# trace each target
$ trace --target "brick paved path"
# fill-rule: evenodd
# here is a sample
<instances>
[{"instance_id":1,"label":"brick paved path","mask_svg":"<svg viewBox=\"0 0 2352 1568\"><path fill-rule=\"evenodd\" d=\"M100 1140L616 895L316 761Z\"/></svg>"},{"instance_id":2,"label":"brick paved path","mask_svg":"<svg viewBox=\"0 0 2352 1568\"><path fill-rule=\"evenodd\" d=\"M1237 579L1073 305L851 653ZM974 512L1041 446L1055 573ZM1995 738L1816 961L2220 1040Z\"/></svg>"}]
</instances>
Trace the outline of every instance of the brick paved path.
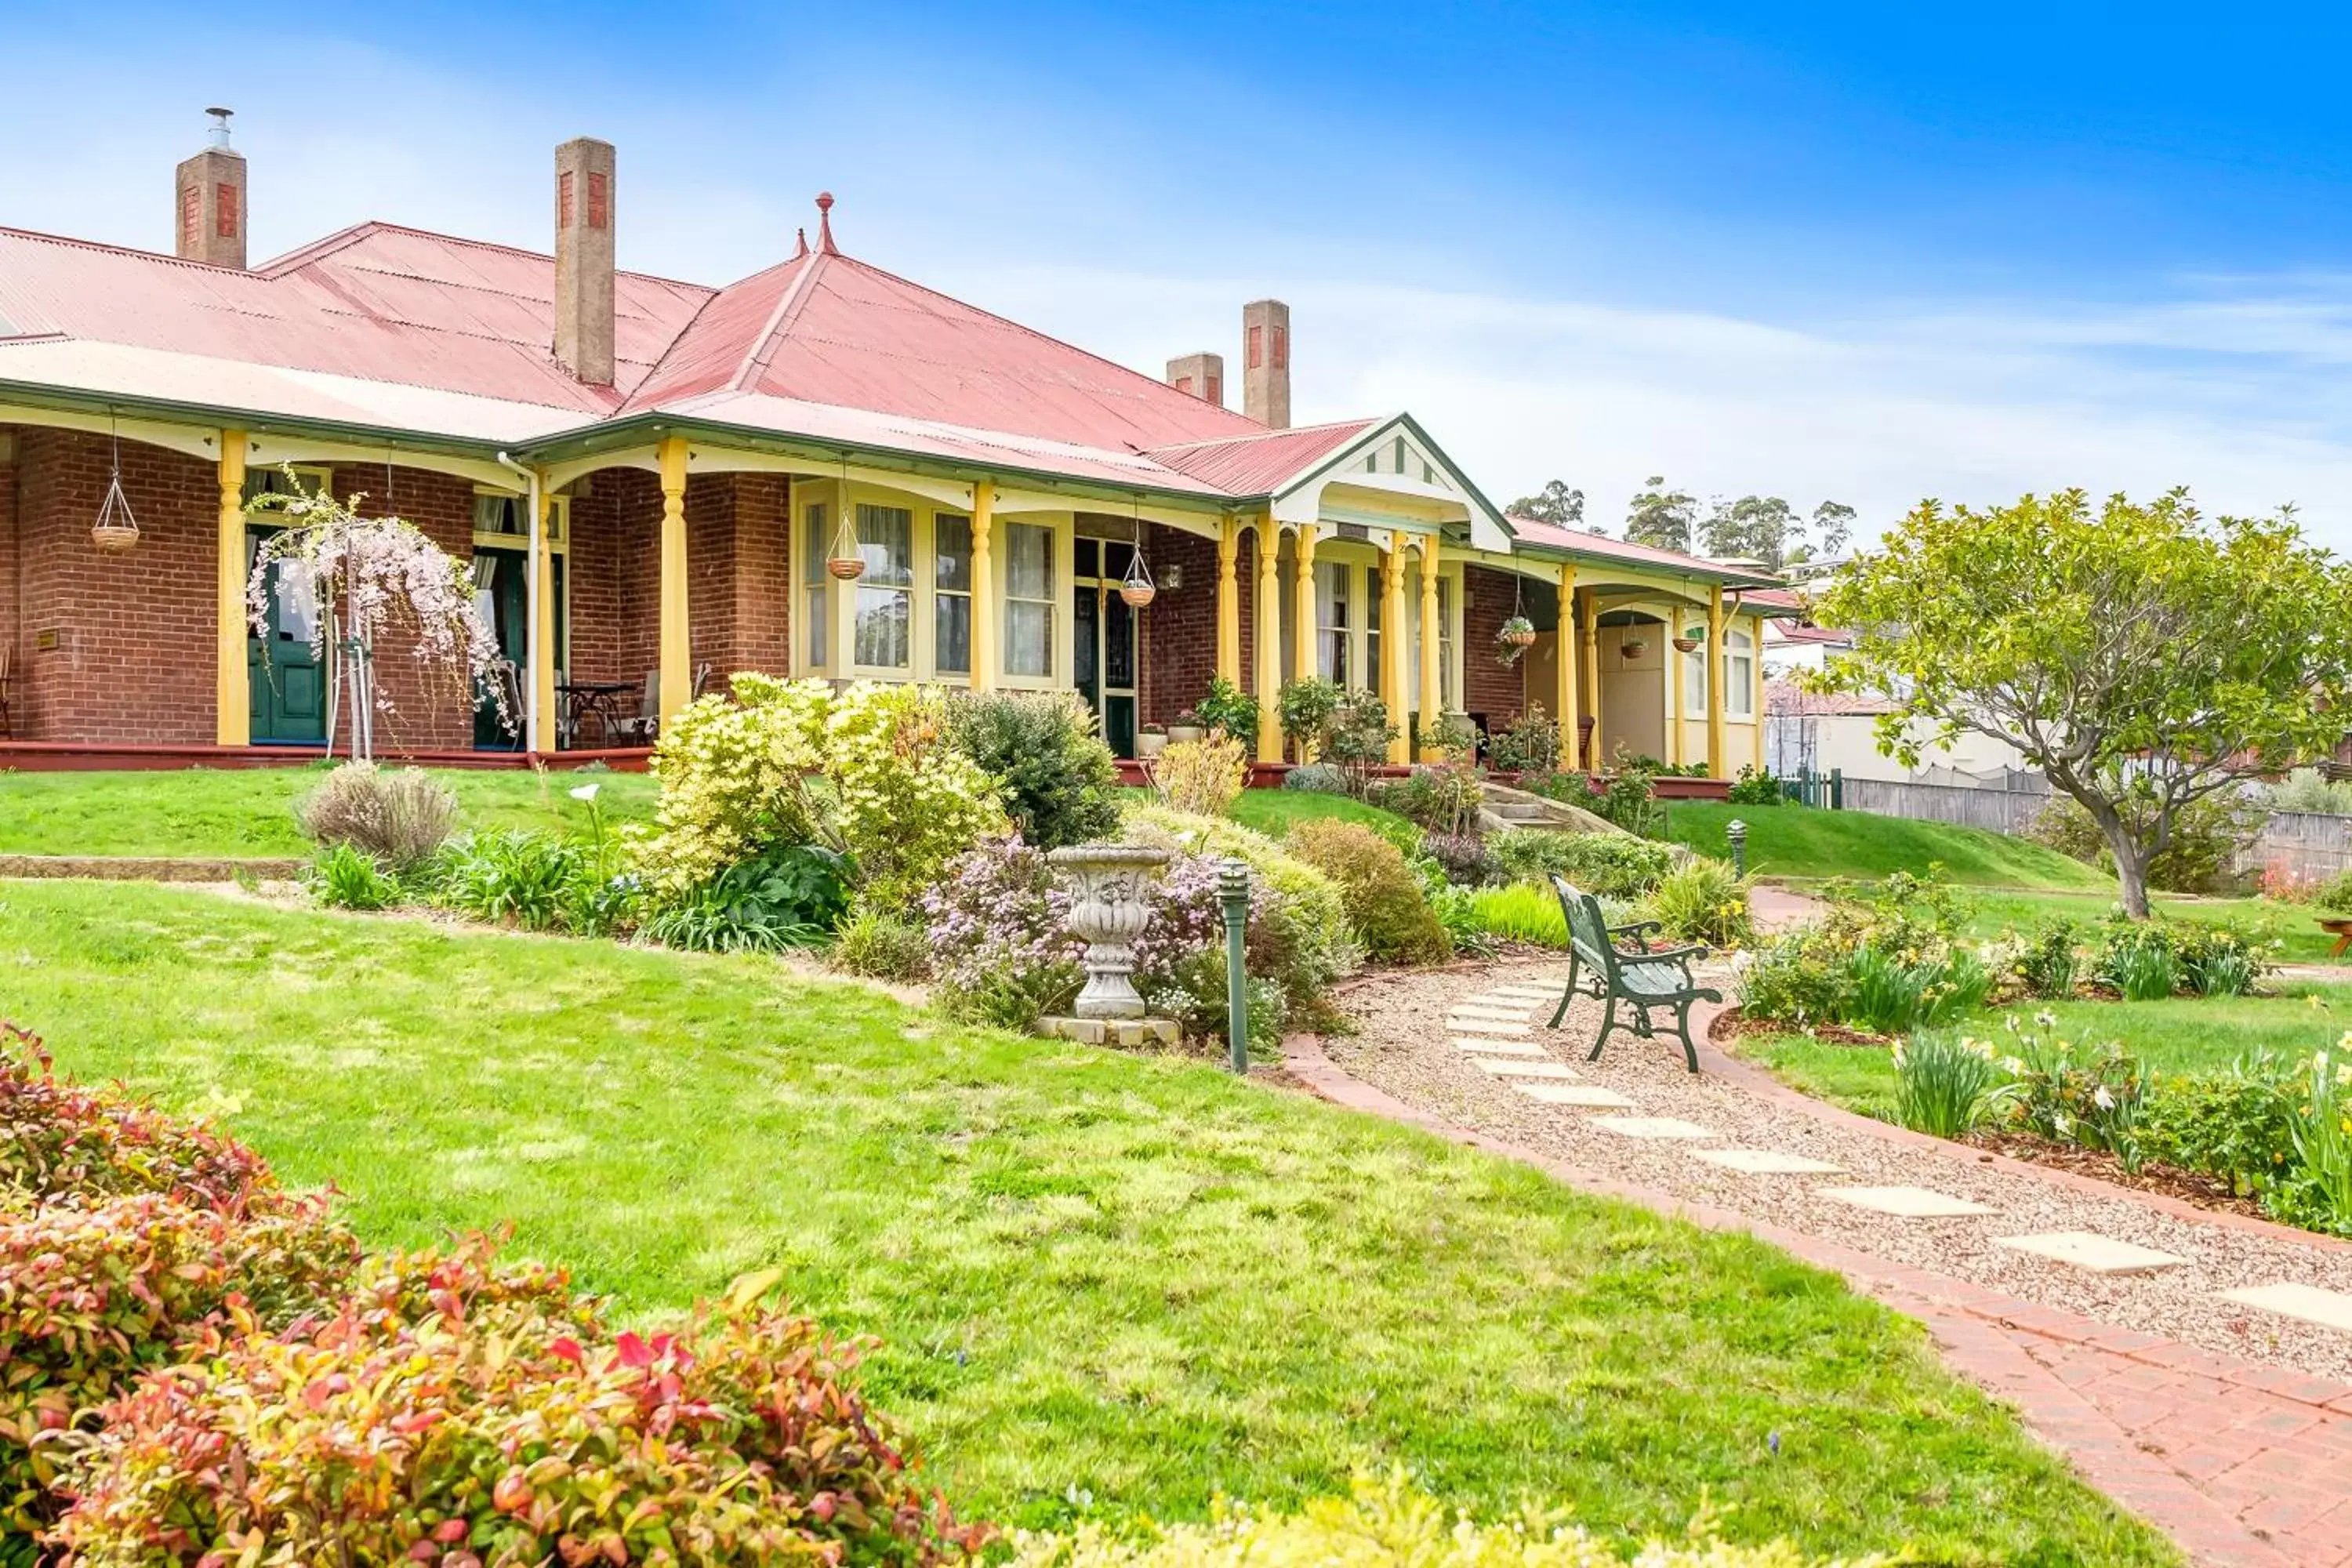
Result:
<instances>
[{"instance_id":1,"label":"brick paved path","mask_svg":"<svg viewBox=\"0 0 2352 1568\"><path fill-rule=\"evenodd\" d=\"M1714 1228L1743 1229L1843 1276L1853 1286L1924 1323L1955 1370L2013 1405L2042 1439L2066 1454L2092 1484L2169 1533L2198 1563L2267 1568L2352 1568L2352 1386L2126 1330L1717 1208L1687 1203L1448 1122L1345 1073L1309 1038L1286 1042L1286 1066L1322 1098L1537 1165L1573 1186L1640 1204ZM1739 1069L1710 1051L1709 1068Z\"/></svg>"}]
</instances>

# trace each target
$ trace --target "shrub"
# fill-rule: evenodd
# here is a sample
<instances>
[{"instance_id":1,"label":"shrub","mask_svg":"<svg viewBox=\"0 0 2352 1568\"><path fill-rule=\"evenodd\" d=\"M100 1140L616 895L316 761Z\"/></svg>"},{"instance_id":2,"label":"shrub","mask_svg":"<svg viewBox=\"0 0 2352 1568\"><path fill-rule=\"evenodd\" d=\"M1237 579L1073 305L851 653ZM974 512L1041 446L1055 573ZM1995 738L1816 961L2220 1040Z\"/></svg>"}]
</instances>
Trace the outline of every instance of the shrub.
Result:
<instances>
[{"instance_id":1,"label":"shrub","mask_svg":"<svg viewBox=\"0 0 2352 1568\"><path fill-rule=\"evenodd\" d=\"M1281 787L1286 790L1318 793L1345 794L1347 781L1340 770L1328 763L1315 763L1296 765L1287 770L1282 780Z\"/></svg>"},{"instance_id":2,"label":"shrub","mask_svg":"<svg viewBox=\"0 0 2352 1568\"><path fill-rule=\"evenodd\" d=\"M246 1215L187 1205L156 1192L82 1205L58 1203L0 1222L0 1344L6 1347L6 1377L0 1380L0 1531L34 1531L50 1518L61 1450L45 1436L89 1427L104 1404L125 1390L141 1372L177 1360L203 1329L221 1323L234 1300L270 1328L325 1304L358 1260L350 1235L328 1222L322 1199L287 1204L275 1215Z\"/></svg>"},{"instance_id":3,"label":"shrub","mask_svg":"<svg viewBox=\"0 0 2352 1568\"><path fill-rule=\"evenodd\" d=\"M1517 880L1542 882L1554 873L1564 877L1581 890L1604 898L1637 898L1651 892L1674 867L1677 857L1672 846L1622 833L1584 833L1525 829L1495 835L1487 843L1499 871Z\"/></svg>"},{"instance_id":4,"label":"shrub","mask_svg":"<svg viewBox=\"0 0 2352 1568\"><path fill-rule=\"evenodd\" d=\"M2302 1103L2296 1107L2290 1126L2292 1142L2305 1174L2333 1227L2352 1234L2352 1032L2339 1041L2335 1057L2326 1050L2315 1051L2309 1059Z\"/></svg>"},{"instance_id":5,"label":"shrub","mask_svg":"<svg viewBox=\"0 0 2352 1568\"><path fill-rule=\"evenodd\" d=\"M1845 957L1841 1015L1844 1020L1881 1034L1904 1034L1916 1028L1940 1026L1980 1007L1991 989L1992 973L1976 954L1959 947L1916 957L1865 943Z\"/></svg>"},{"instance_id":6,"label":"shrub","mask_svg":"<svg viewBox=\"0 0 2352 1568\"><path fill-rule=\"evenodd\" d=\"M824 771L826 720L834 700L831 686L820 680L783 681L744 672L730 679L731 695L709 695L690 704L664 726L650 765L659 783L656 832L643 856L660 889L682 893L776 843L839 842L834 832L834 791Z\"/></svg>"},{"instance_id":7,"label":"shrub","mask_svg":"<svg viewBox=\"0 0 2352 1568\"><path fill-rule=\"evenodd\" d=\"M1906 1128L1947 1139L1962 1138L1979 1122L2003 1093L2002 1074L1989 1046L1972 1037L1958 1037L1941 1030L1924 1030L1895 1045L1893 1058L1897 1078L1895 1102L1896 1119Z\"/></svg>"},{"instance_id":8,"label":"shrub","mask_svg":"<svg viewBox=\"0 0 2352 1568\"><path fill-rule=\"evenodd\" d=\"M1719 1514L1702 1508L1682 1544L1652 1540L1630 1557L1570 1522L1566 1510L1529 1506L1501 1521L1486 1524L1456 1513L1412 1486L1400 1468L1384 1481L1359 1477L1349 1498L1318 1499L1294 1514L1257 1513L1221 1502L1209 1523L1151 1524L1134 1531L1087 1523L1069 1536L1024 1534L1018 1537L1014 1568L1297 1568L1313 1563L1349 1568L1837 1568L1808 1557L1785 1540L1760 1547L1734 1546L1718 1539Z\"/></svg>"},{"instance_id":9,"label":"shrub","mask_svg":"<svg viewBox=\"0 0 2352 1568\"><path fill-rule=\"evenodd\" d=\"M1399 849L1378 834L1358 824L1325 818L1297 823L1286 840L1293 855L1328 876L1344 891L1347 911L1366 951L1375 959L1403 963L1437 963L1450 956L1450 945Z\"/></svg>"},{"instance_id":10,"label":"shrub","mask_svg":"<svg viewBox=\"0 0 2352 1568\"><path fill-rule=\"evenodd\" d=\"M1068 929L1069 895L1057 887L1044 855L1010 836L968 851L950 863L943 881L922 896L921 907L932 948L939 1003L950 1016L1025 1030L1046 1012L1060 1010L1083 983L1077 961L1084 946Z\"/></svg>"},{"instance_id":11,"label":"shrub","mask_svg":"<svg viewBox=\"0 0 2352 1568\"><path fill-rule=\"evenodd\" d=\"M1423 855L1438 865L1450 883L1477 888L1493 879L1496 867L1484 839L1474 834L1453 834L1432 831L1422 837L1420 847Z\"/></svg>"},{"instance_id":12,"label":"shrub","mask_svg":"<svg viewBox=\"0 0 2352 1568\"><path fill-rule=\"evenodd\" d=\"M1006 827L995 784L970 758L946 743L944 696L937 689L879 682L857 682L835 697L824 723L824 765L834 788L839 845L878 897L914 897L936 881L949 861Z\"/></svg>"},{"instance_id":13,"label":"shrub","mask_svg":"<svg viewBox=\"0 0 2352 1568\"><path fill-rule=\"evenodd\" d=\"M1260 721L1261 709L1257 699L1243 691L1235 683L1223 677L1213 678L1206 694L1194 707L1194 717L1211 731L1222 731L1228 736L1254 745Z\"/></svg>"},{"instance_id":14,"label":"shrub","mask_svg":"<svg viewBox=\"0 0 2352 1568\"><path fill-rule=\"evenodd\" d=\"M1612 769L1604 781L1601 793L1588 803L1592 811L1622 830L1644 838L1658 838L1664 834L1664 815L1656 799L1654 783L1661 767L1651 759L1629 757L1621 742Z\"/></svg>"},{"instance_id":15,"label":"shrub","mask_svg":"<svg viewBox=\"0 0 2352 1568\"><path fill-rule=\"evenodd\" d=\"M1743 1007L1749 1016L1794 1024L1843 1023L1887 1034L1945 1025L1979 1005L1991 988L1993 973L1978 955L1960 945L1958 937L1970 914L1969 903L1933 864L1924 875L1897 871L1874 886L1834 879L1822 889L1829 908L1821 921L1767 943L1739 976Z\"/></svg>"},{"instance_id":16,"label":"shrub","mask_svg":"<svg viewBox=\"0 0 2352 1568\"><path fill-rule=\"evenodd\" d=\"M929 935L922 924L887 909L864 903L840 926L831 957L834 966L850 973L895 982L908 983L920 980L929 972L931 949Z\"/></svg>"},{"instance_id":17,"label":"shrub","mask_svg":"<svg viewBox=\"0 0 2352 1568\"><path fill-rule=\"evenodd\" d=\"M2294 1165L2292 1127L2303 1101L2297 1065L2263 1049L2237 1057L2225 1072L2151 1079L2139 1130L2147 1158L2223 1179L2239 1196L2261 1196L2268 1209L2282 1187L2293 1185L2300 1169Z\"/></svg>"},{"instance_id":18,"label":"shrub","mask_svg":"<svg viewBox=\"0 0 2352 1568\"><path fill-rule=\"evenodd\" d=\"M850 867L843 855L817 845L775 847L754 859L735 866L647 918L642 929L646 939L674 948L709 952L771 952L823 942L847 910Z\"/></svg>"},{"instance_id":19,"label":"shrub","mask_svg":"<svg viewBox=\"0 0 2352 1568\"><path fill-rule=\"evenodd\" d=\"M260 1156L202 1121L170 1116L118 1088L92 1088L58 1079L38 1036L0 1021L0 1213L22 1213L50 1201L96 1202L110 1197L161 1194L181 1203L234 1213L275 1211L299 1204L283 1194Z\"/></svg>"},{"instance_id":20,"label":"shrub","mask_svg":"<svg viewBox=\"0 0 2352 1568\"><path fill-rule=\"evenodd\" d=\"M2077 968L2077 952L2082 930L2076 922L2064 917L2053 917L2039 922L2020 944L2009 968L2030 996L2043 999L2063 999L2073 995Z\"/></svg>"},{"instance_id":21,"label":"shrub","mask_svg":"<svg viewBox=\"0 0 2352 1568\"><path fill-rule=\"evenodd\" d=\"M1277 964L1280 983L1295 1014L1310 1008L1331 981L1357 970L1365 956L1339 884L1271 838L1227 819L1185 815L1160 805L1130 805L1124 811L1124 837L1177 856L1198 855L1239 858L1250 867L1254 886L1262 883L1281 896L1267 910L1265 952L1252 953L1252 967Z\"/></svg>"},{"instance_id":22,"label":"shrub","mask_svg":"<svg viewBox=\"0 0 2352 1568\"><path fill-rule=\"evenodd\" d=\"M2130 1001L2158 1000L2184 989L2204 995L2248 994L2267 967L2264 952L2253 939L2228 926L2211 922L2155 920L2136 922L2118 918L2106 924L2094 965L2095 978Z\"/></svg>"},{"instance_id":23,"label":"shrub","mask_svg":"<svg viewBox=\"0 0 2352 1568\"><path fill-rule=\"evenodd\" d=\"M1098 733L1094 714L1073 692L998 692L961 694L948 703L948 734L954 747L999 784L1006 815L1025 842L1045 850L1102 839L1115 829L1118 820L1116 761Z\"/></svg>"},{"instance_id":24,"label":"shrub","mask_svg":"<svg viewBox=\"0 0 2352 1568\"><path fill-rule=\"evenodd\" d=\"M1407 776L1370 786L1365 796L1370 804L1407 819L1426 832L1456 837L1476 834L1484 790L1475 770L1462 763L1415 767Z\"/></svg>"},{"instance_id":25,"label":"shrub","mask_svg":"<svg viewBox=\"0 0 2352 1568\"><path fill-rule=\"evenodd\" d=\"M1560 727L1539 704L1529 704L1509 725L1488 738L1486 762L1492 769L1515 773L1549 773L1558 766L1561 752Z\"/></svg>"},{"instance_id":26,"label":"shrub","mask_svg":"<svg viewBox=\"0 0 2352 1568\"><path fill-rule=\"evenodd\" d=\"M1294 753L1304 760L1310 749L1320 750L1332 719L1347 694L1338 683L1317 677L1305 677L1282 685L1276 693L1277 717L1282 734Z\"/></svg>"},{"instance_id":27,"label":"shrub","mask_svg":"<svg viewBox=\"0 0 2352 1568\"><path fill-rule=\"evenodd\" d=\"M1366 795L1374 769L1387 763L1390 747L1400 734L1381 700L1367 691L1348 692L1328 716L1317 748L1318 755L1339 768L1351 795L1361 800Z\"/></svg>"},{"instance_id":28,"label":"shrub","mask_svg":"<svg viewBox=\"0 0 2352 1568\"><path fill-rule=\"evenodd\" d=\"M1693 855L1659 881L1644 900L1645 907L1670 937L1721 948L1742 946L1753 941L1747 879L1736 874L1727 863Z\"/></svg>"},{"instance_id":29,"label":"shrub","mask_svg":"<svg viewBox=\"0 0 2352 1568\"><path fill-rule=\"evenodd\" d=\"M2352 914L2352 868L2338 873L2321 883L2312 895L2311 901L2324 911L2341 914Z\"/></svg>"},{"instance_id":30,"label":"shrub","mask_svg":"<svg viewBox=\"0 0 2352 1568\"><path fill-rule=\"evenodd\" d=\"M1730 804L1748 805L1779 805L1783 798L1780 782L1769 771L1759 770L1751 765L1744 765L1729 786L1727 798Z\"/></svg>"},{"instance_id":31,"label":"shrub","mask_svg":"<svg viewBox=\"0 0 2352 1568\"><path fill-rule=\"evenodd\" d=\"M341 765L327 774L320 787L301 800L294 809L301 831L323 846L349 846L397 873L422 864L438 852L451 835L458 805L454 793L415 768L380 770L373 762L358 761Z\"/></svg>"},{"instance_id":32,"label":"shrub","mask_svg":"<svg viewBox=\"0 0 2352 1568\"><path fill-rule=\"evenodd\" d=\"M564 1334L499 1310L387 1323L345 1313L297 1335L238 1337L198 1363L150 1380L124 1402L75 1479L79 1499L59 1533L80 1562L186 1565L222 1561L215 1543L236 1536L274 1544L286 1562L403 1563L677 1562L920 1565L951 1562L981 1541L913 1485L888 1427L845 1381L857 1348L830 1340L807 1320L741 1306L700 1313L680 1334Z\"/></svg>"},{"instance_id":33,"label":"shrub","mask_svg":"<svg viewBox=\"0 0 2352 1568\"><path fill-rule=\"evenodd\" d=\"M2326 779L2315 766L2293 769L2284 780L2266 790L2264 803L2270 811L2352 816L2352 781Z\"/></svg>"},{"instance_id":34,"label":"shrub","mask_svg":"<svg viewBox=\"0 0 2352 1568\"><path fill-rule=\"evenodd\" d=\"M1243 739L1213 731L1200 742L1170 743L1152 766L1151 776L1161 798L1174 810L1206 816L1225 816L1245 786L1249 764L1247 748Z\"/></svg>"},{"instance_id":35,"label":"shrub","mask_svg":"<svg viewBox=\"0 0 2352 1568\"><path fill-rule=\"evenodd\" d=\"M2013 1077L2011 1121L2042 1138L2109 1152L2126 1172L2138 1172L2146 1156L2137 1128L2147 1081L2139 1063L2116 1042L2072 1041L2058 1033L2053 1015L2037 1014L2031 1028L2021 1028L2014 1014L2004 1019L2015 1053L2003 1063Z\"/></svg>"},{"instance_id":36,"label":"shrub","mask_svg":"<svg viewBox=\"0 0 2352 1568\"><path fill-rule=\"evenodd\" d=\"M382 870L373 858L345 842L322 849L315 858L306 879L315 897L327 907L376 911L394 904L402 893L397 880Z\"/></svg>"}]
</instances>

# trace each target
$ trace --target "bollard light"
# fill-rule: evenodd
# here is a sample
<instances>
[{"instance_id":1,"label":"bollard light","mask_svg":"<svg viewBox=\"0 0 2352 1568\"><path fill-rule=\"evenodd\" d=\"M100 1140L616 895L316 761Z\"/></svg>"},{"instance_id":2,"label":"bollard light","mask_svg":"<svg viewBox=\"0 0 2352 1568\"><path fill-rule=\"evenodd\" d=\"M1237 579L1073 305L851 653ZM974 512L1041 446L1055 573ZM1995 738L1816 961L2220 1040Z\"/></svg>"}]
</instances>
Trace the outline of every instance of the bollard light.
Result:
<instances>
[{"instance_id":1,"label":"bollard light","mask_svg":"<svg viewBox=\"0 0 2352 1568\"><path fill-rule=\"evenodd\" d=\"M1745 876L1745 847L1748 830L1746 823L1738 819L1734 819L1726 825L1726 836L1729 846L1735 876Z\"/></svg>"},{"instance_id":2,"label":"bollard light","mask_svg":"<svg viewBox=\"0 0 2352 1568\"><path fill-rule=\"evenodd\" d=\"M1244 940L1251 889L1248 866L1237 858L1225 859L1219 873L1219 892L1225 926L1228 980L1228 1020L1230 1065L1234 1072L1245 1074L1248 1068Z\"/></svg>"}]
</instances>

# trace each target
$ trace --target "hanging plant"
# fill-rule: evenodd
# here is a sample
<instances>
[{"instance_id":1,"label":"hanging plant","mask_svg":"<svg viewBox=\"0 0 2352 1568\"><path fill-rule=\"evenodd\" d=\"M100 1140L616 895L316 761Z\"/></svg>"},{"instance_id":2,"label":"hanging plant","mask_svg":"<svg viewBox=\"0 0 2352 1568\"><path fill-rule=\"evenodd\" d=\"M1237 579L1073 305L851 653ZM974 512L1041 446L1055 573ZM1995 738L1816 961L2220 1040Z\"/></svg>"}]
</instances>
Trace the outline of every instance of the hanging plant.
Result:
<instances>
[{"instance_id":1,"label":"hanging plant","mask_svg":"<svg viewBox=\"0 0 2352 1568\"><path fill-rule=\"evenodd\" d=\"M290 491L258 494L247 508L248 513L278 512L286 525L259 543L246 590L249 618L257 634L269 634L271 570L299 574L320 607L310 632L311 652L329 667L326 737L329 754L334 752L339 707L349 698L351 756L373 757L375 718L394 714L394 701L374 679L374 651L385 632L396 633L421 666L448 670L460 698L479 688L490 693L500 726L511 734L520 721L508 709L505 683L491 678L502 658L494 633L478 611L471 570L412 524L394 517L371 518L358 515L359 494L341 503L325 490L308 492L289 467Z\"/></svg>"},{"instance_id":2,"label":"hanging plant","mask_svg":"<svg viewBox=\"0 0 2352 1568\"><path fill-rule=\"evenodd\" d=\"M1139 517L1139 498L1133 510L1134 536L1135 542L1129 568L1119 590L1123 601L1132 608L1140 609L1150 605L1156 596L1157 589L1146 562L1144 551L1144 527Z\"/></svg>"},{"instance_id":3,"label":"hanging plant","mask_svg":"<svg viewBox=\"0 0 2352 1568\"><path fill-rule=\"evenodd\" d=\"M112 447L110 482L90 533L94 545L102 552L114 552L128 551L137 542L141 533L121 482L119 435L110 413L110 432Z\"/></svg>"},{"instance_id":4,"label":"hanging plant","mask_svg":"<svg viewBox=\"0 0 2352 1568\"><path fill-rule=\"evenodd\" d=\"M847 458L845 452L843 456L839 496L839 521L826 562L826 569L833 577L846 582L861 578L866 568L861 547L853 524L853 510L850 503Z\"/></svg>"},{"instance_id":5,"label":"hanging plant","mask_svg":"<svg viewBox=\"0 0 2352 1568\"><path fill-rule=\"evenodd\" d=\"M1674 647L1685 654L1696 652L1703 646L1704 639L1703 635L1685 629L1673 638Z\"/></svg>"},{"instance_id":6,"label":"hanging plant","mask_svg":"<svg viewBox=\"0 0 2352 1568\"><path fill-rule=\"evenodd\" d=\"M1498 661L1505 666L1513 665L1537 641L1538 634L1531 621L1524 616L1515 614L1502 623L1496 634Z\"/></svg>"},{"instance_id":7,"label":"hanging plant","mask_svg":"<svg viewBox=\"0 0 2352 1568\"><path fill-rule=\"evenodd\" d=\"M1636 636L1621 639L1620 647L1621 656L1627 660L1638 659L1645 654L1648 647L1646 637Z\"/></svg>"}]
</instances>

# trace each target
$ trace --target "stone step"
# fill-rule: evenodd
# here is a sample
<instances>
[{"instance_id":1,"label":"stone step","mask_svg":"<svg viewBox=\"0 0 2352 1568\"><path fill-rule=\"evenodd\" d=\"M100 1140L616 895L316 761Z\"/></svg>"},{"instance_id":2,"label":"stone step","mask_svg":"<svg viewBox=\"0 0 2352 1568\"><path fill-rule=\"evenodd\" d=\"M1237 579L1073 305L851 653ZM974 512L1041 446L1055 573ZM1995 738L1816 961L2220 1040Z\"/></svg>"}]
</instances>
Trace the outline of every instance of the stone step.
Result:
<instances>
[{"instance_id":1,"label":"stone step","mask_svg":"<svg viewBox=\"0 0 2352 1568\"><path fill-rule=\"evenodd\" d=\"M1520 1093L1544 1103L1591 1108L1633 1109L1636 1102L1622 1094L1596 1085L1530 1082L1513 1085Z\"/></svg>"},{"instance_id":2,"label":"stone step","mask_svg":"<svg viewBox=\"0 0 2352 1568\"><path fill-rule=\"evenodd\" d=\"M1821 1196L1873 1211L1904 1218L1947 1217L1989 1214L1994 1211L1985 1205L1924 1188L1899 1185L1881 1187L1825 1187L1815 1189Z\"/></svg>"},{"instance_id":3,"label":"stone step","mask_svg":"<svg viewBox=\"0 0 2352 1568\"><path fill-rule=\"evenodd\" d=\"M2138 1272L2179 1266L2189 1260L2179 1256L2087 1232L2059 1232L1993 1238L1996 1246L2036 1255L2100 1274Z\"/></svg>"},{"instance_id":4,"label":"stone step","mask_svg":"<svg viewBox=\"0 0 2352 1568\"><path fill-rule=\"evenodd\" d=\"M1459 1049L1466 1052L1524 1058L1544 1058L1547 1054L1542 1047L1527 1041L1495 1037L1455 1035L1452 1043Z\"/></svg>"},{"instance_id":5,"label":"stone step","mask_svg":"<svg viewBox=\"0 0 2352 1568\"><path fill-rule=\"evenodd\" d=\"M1678 1119L1666 1117L1604 1117L1593 1118L1592 1125L1620 1135L1634 1139L1703 1140L1717 1136L1709 1128Z\"/></svg>"},{"instance_id":6,"label":"stone step","mask_svg":"<svg viewBox=\"0 0 2352 1568\"><path fill-rule=\"evenodd\" d=\"M2222 1291L2222 1299L2352 1333L2352 1295L2292 1281L2263 1286Z\"/></svg>"},{"instance_id":7,"label":"stone step","mask_svg":"<svg viewBox=\"0 0 2352 1568\"><path fill-rule=\"evenodd\" d=\"M1457 1013L1449 1016L1448 1026L1458 1032L1513 1036L1522 1036L1530 1032L1530 1026L1523 1021L1517 1021L1517 1016L1510 1020Z\"/></svg>"},{"instance_id":8,"label":"stone step","mask_svg":"<svg viewBox=\"0 0 2352 1568\"><path fill-rule=\"evenodd\" d=\"M1475 1065L1491 1074L1507 1079L1537 1079L1559 1080L1577 1079L1581 1076L1572 1068L1556 1062L1529 1060L1511 1058L1491 1058L1485 1055L1474 1055L1471 1058Z\"/></svg>"}]
</instances>

